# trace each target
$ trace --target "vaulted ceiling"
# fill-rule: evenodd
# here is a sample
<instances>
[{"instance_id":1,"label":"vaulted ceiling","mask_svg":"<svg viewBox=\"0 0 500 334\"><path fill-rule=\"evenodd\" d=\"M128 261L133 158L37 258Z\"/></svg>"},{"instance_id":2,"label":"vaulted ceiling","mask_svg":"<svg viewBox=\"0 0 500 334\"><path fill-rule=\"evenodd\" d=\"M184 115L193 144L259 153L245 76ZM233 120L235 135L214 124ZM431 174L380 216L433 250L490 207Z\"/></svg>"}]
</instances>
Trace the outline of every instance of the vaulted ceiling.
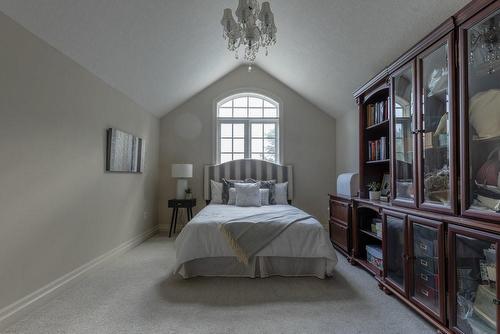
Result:
<instances>
[{"instance_id":1,"label":"vaulted ceiling","mask_svg":"<svg viewBox=\"0 0 500 334\"><path fill-rule=\"evenodd\" d=\"M149 111L159 116L164 115L242 63L226 50L220 23L223 7L237 8L237 0L6 0L0 0L0 10L34 33ZM267 57L260 53L257 59L257 65L298 92L326 112L335 117L354 108L351 93L442 22L466 4L469 0L270 0L278 29L278 42Z\"/></svg>"}]
</instances>

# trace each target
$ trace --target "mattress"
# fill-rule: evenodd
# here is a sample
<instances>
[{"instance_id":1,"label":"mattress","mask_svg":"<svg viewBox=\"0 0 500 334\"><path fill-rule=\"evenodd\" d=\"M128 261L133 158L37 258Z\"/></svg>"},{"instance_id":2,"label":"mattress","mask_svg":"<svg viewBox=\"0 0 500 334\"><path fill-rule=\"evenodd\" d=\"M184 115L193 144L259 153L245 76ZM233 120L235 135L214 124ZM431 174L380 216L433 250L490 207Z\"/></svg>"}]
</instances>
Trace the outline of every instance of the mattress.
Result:
<instances>
[{"instance_id":1,"label":"mattress","mask_svg":"<svg viewBox=\"0 0 500 334\"><path fill-rule=\"evenodd\" d=\"M228 220L255 214L268 213L279 210L283 207L279 205L256 207L240 207L229 205L210 204L199 212L184 228L175 241L176 251L176 263L173 272L185 278L197 276L267 277L272 275L291 276L315 276L321 278L332 275L337 261L336 253L329 239L328 233L316 219L312 218L297 222L291 225L257 253L247 265L239 263L223 235L219 230L219 224ZM302 212L299 208L291 207L295 210Z\"/></svg>"}]
</instances>

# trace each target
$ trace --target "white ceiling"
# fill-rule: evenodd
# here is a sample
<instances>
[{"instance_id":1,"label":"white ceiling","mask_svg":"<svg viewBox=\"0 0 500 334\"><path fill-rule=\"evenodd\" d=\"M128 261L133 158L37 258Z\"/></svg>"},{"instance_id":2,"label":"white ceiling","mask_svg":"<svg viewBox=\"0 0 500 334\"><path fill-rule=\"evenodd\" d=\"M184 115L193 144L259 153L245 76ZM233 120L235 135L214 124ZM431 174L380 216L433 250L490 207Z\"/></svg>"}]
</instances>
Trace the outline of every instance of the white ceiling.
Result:
<instances>
[{"instance_id":1,"label":"white ceiling","mask_svg":"<svg viewBox=\"0 0 500 334\"><path fill-rule=\"evenodd\" d=\"M237 8L237 0L0 0L0 10L148 110L159 116L164 115L240 64L225 48L220 22L223 7ZM326 112L335 117L354 108L351 93L442 22L466 4L469 0L270 0L278 29L278 42L267 58L262 54L258 56L257 65L301 94Z\"/></svg>"}]
</instances>

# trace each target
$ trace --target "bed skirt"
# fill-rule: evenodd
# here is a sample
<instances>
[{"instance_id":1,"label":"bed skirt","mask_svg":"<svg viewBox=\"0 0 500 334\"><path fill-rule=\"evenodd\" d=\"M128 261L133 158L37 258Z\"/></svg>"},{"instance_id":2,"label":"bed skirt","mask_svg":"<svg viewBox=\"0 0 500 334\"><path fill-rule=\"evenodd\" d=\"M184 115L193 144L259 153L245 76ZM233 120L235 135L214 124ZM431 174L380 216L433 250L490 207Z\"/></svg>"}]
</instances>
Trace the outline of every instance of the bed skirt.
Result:
<instances>
[{"instance_id":1,"label":"bed skirt","mask_svg":"<svg viewBox=\"0 0 500 334\"><path fill-rule=\"evenodd\" d=\"M263 278L273 276L283 276L292 277L311 276L323 279L332 275L334 264L324 258L306 258L284 257L272 257L258 256L250 259L248 265L243 264L239 262L236 257L215 257L196 259L185 263L178 269L177 273L184 278L190 278L200 276L205 276Z\"/></svg>"}]
</instances>

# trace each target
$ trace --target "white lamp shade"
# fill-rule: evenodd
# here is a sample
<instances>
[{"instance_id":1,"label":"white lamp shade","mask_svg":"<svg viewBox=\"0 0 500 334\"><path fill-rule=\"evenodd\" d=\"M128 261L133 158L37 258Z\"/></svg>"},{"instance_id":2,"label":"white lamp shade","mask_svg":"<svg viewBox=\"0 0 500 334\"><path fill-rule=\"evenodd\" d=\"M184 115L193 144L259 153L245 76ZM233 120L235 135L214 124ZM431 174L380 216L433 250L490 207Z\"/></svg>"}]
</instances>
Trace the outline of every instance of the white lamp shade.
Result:
<instances>
[{"instance_id":1,"label":"white lamp shade","mask_svg":"<svg viewBox=\"0 0 500 334\"><path fill-rule=\"evenodd\" d=\"M175 178L191 178L193 174L193 165L191 164L172 164L172 177Z\"/></svg>"}]
</instances>

